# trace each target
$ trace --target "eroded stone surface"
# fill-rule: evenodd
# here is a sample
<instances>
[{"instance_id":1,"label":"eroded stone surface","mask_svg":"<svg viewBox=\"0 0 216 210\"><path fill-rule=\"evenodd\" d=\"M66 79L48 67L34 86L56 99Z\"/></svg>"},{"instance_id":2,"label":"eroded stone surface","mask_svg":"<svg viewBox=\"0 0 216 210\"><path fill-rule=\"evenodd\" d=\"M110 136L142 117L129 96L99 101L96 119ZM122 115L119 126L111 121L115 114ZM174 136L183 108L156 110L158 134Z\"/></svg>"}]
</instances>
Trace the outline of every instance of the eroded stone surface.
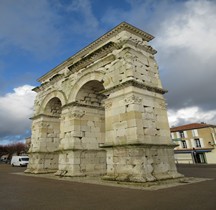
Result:
<instances>
[{"instance_id":1,"label":"eroded stone surface","mask_svg":"<svg viewBox=\"0 0 216 210\"><path fill-rule=\"evenodd\" d=\"M118 26L40 78L41 85L34 89L37 93L32 120L32 143L29 151L30 161L26 172L33 173L48 173L53 172L60 176L101 176L105 179L135 182L149 182L180 177L176 170L173 154L173 146L171 142L166 110L166 105L163 95L166 91L162 87L159 76L158 67L154 58L155 50L147 43L154 37L126 23L122 23Z\"/></svg>"}]
</instances>

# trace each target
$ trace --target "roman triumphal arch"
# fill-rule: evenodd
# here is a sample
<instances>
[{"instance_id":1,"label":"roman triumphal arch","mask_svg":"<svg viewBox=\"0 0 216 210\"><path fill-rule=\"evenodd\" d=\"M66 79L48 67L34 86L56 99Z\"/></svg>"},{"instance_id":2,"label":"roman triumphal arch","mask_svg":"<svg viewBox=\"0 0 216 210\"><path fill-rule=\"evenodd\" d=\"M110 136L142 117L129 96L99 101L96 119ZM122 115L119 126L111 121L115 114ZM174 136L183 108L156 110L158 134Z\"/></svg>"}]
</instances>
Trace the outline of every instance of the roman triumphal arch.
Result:
<instances>
[{"instance_id":1,"label":"roman triumphal arch","mask_svg":"<svg viewBox=\"0 0 216 210\"><path fill-rule=\"evenodd\" d=\"M105 179L122 181L143 182L176 178L181 176L176 170L173 152L174 146L171 142L165 102L163 95L166 91L162 87L159 76L158 67L154 58L156 51L147 43L154 38L149 34L127 23L123 22L113 29L38 79L41 85L33 90L37 92L32 120L32 131L31 146L29 151L30 161L26 173L51 173L62 176L100 176Z\"/></svg>"}]
</instances>

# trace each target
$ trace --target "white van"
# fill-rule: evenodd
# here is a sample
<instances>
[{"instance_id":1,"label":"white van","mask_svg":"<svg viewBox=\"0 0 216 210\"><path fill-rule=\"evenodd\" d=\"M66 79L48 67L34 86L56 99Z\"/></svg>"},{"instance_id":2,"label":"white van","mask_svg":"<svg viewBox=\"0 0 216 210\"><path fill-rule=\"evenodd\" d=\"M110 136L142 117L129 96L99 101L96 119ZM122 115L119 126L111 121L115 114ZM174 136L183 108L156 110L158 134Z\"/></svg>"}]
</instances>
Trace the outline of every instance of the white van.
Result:
<instances>
[{"instance_id":1,"label":"white van","mask_svg":"<svg viewBox=\"0 0 216 210\"><path fill-rule=\"evenodd\" d=\"M29 157L27 156L13 156L11 160L11 165L14 166L27 166L27 165L29 162Z\"/></svg>"}]
</instances>

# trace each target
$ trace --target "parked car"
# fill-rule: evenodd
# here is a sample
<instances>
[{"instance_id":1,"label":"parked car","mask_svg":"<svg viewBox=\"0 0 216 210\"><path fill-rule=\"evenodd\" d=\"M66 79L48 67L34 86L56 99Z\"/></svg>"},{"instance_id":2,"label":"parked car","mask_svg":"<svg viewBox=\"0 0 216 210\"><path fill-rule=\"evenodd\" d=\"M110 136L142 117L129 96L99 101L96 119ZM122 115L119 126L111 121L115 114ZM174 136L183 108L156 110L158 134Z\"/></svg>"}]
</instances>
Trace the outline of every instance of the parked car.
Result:
<instances>
[{"instance_id":1,"label":"parked car","mask_svg":"<svg viewBox=\"0 0 216 210\"><path fill-rule=\"evenodd\" d=\"M3 155L0 159L0 160L2 163L6 163L7 164L9 162L8 155Z\"/></svg>"},{"instance_id":2,"label":"parked car","mask_svg":"<svg viewBox=\"0 0 216 210\"><path fill-rule=\"evenodd\" d=\"M11 160L11 165L14 166L27 166L29 162L29 157L27 156L13 156Z\"/></svg>"}]
</instances>

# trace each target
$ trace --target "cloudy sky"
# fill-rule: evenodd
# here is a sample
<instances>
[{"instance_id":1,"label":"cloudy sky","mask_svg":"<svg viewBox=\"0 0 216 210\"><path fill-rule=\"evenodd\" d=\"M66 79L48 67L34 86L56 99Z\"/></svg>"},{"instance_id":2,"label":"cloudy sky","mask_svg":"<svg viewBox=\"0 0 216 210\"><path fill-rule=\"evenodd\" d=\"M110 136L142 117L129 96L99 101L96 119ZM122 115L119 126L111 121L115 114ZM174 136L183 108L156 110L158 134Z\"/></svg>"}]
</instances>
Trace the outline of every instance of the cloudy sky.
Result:
<instances>
[{"instance_id":1,"label":"cloudy sky","mask_svg":"<svg viewBox=\"0 0 216 210\"><path fill-rule=\"evenodd\" d=\"M130 23L155 36L151 44L158 52L156 57L158 64L163 87L170 91L165 95L168 105L168 111L170 126L174 126L194 122L203 122L216 124L216 102L215 98L216 58L216 1L210 0L102 0L0 0L0 144L23 140L26 136L30 136L30 126L31 122L28 118L33 115L33 104L35 93L30 90L39 84L35 80L51 69L123 21Z\"/></svg>"}]
</instances>

